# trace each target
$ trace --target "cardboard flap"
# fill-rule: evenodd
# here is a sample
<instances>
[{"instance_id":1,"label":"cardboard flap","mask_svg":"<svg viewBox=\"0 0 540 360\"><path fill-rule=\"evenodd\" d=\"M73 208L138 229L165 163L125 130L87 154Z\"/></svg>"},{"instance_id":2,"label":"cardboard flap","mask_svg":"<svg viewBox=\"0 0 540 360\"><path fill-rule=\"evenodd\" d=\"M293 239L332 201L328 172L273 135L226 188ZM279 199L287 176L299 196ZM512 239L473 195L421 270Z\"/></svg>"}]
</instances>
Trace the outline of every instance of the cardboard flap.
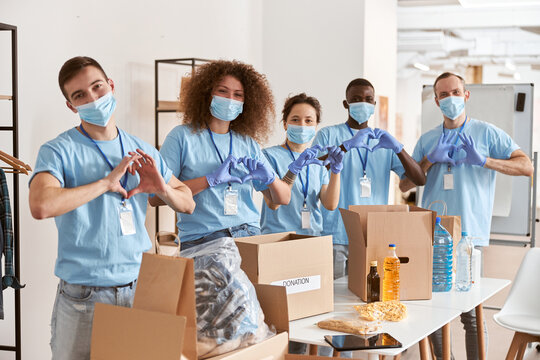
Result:
<instances>
[{"instance_id":1,"label":"cardboard flap","mask_svg":"<svg viewBox=\"0 0 540 360\"><path fill-rule=\"evenodd\" d=\"M209 360L283 360L288 351L288 333L284 332L267 339L260 343L228 353L207 359Z\"/></svg>"},{"instance_id":2,"label":"cardboard flap","mask_svg":"<svg viewBox=\"0 0 540 360\"><path fill-rule=\"evenodd\" d=\"M183 355L190 359L197 359L197 329L195 305L194 268L193 259L148 254L144 254L139 275L133 304L133 308L183 316L186 316L186 329L184 339L184 348Z\"/></svg>"},{"instance_id":3,"label":"cardboard flap","mask_svg":"<svg viewBox=\"0 0 540 360\"><path fill-rule=\"evenodd\" d=\"M235 238L235 242L239 243L260 244L270 243L290 239L291 234L295 234L295 232L283 232L279 233L276 233L244 237Z\"/></svg>"},{"instance_id":4,"label":"cardboard flap","mask_svg":"<svg viewBox=\"0 0 540 360\"><path fill-rule=\"evenodd\" d=\"M239 251L241 258L241 266L251 282L254 283L258 282L259 269L258 266L258 244L251 243L242 241L235 241L237 247Z\"/></svg>"},{"instance_id":5,"label":"cardboard flap","mask_svg":"<svg viewBox=\"0 0 540 360\"><path fill-rule=\"evenodd\" d=\"M278 333L288 331L289 321L286 287L263 284L253 284L257 293L257 297L265 317L265 322L269 325L274 325Z\"/></svg>"},{"instance_id":6,"label":"cardboard flap","mask_svg":"<svg viewBox=\"0 0 540 360\"><path fill-rule=\"evenodd\" d=\"M91 355L91 360L145 360L149 359L178 360L181 356L184 332L186 321L185 317L130 308L121 307L107 304L96 303L95 308L92 332Z\"/></svg>"},{"instance_id":7,"label":"cardboard flap","mask_svg":"<svg viewBox=\"0 0 540 360\"><path fill-rule=\"evenodd\" d=\"M362 225L362 215L358 212L341 208L339 208L345 226L349 241L349 245L353 242L360 242L359 246L367 247L367 213L364 219L364 223Z\"/></svg>"}]
</instances>

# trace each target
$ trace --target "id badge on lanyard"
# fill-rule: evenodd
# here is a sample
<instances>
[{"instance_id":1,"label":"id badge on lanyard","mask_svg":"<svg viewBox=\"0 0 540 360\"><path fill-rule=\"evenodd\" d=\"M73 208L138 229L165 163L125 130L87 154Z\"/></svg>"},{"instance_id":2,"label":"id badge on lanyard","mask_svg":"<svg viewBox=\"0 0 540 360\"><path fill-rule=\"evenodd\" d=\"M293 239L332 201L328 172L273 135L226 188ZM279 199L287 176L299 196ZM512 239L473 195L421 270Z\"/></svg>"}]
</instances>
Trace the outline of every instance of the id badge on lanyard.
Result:
<instances>
[{"instance_id":1,"label":"id badge on lanyard","mask_svg":"<svg viewBox=\"0 0 540 360\"><path fill-rule=\"evenodd\" d=\"M361 196L363 198L367 198L371 197L371 179L364 175L364 176L360 178Z\"/></svg>"},{"instance_id":2,"label":"id badge on lanyard","mask_svg":"<svg viewBox=\"0 0 540 360\"><path fill-rule=\"evenodd\" d=\"M448 173L444 174L443 177L443 189L446 190L453 190L454 188L454 180L452 170L450 165L448 165Z\"/></svg>"},{"instance_id":3,"label":"id badge on lanyard","mask_svg":"<svg viewBox=\"0 0 540 360\"><path fill-rule=\"evenodd\" d=\"M122 235L132 235L136 234L136 228L134 224L133 211L132 205L123 201L118 208L120 225L122 233Z\"/></svg>"},{"instance_id":4,"label":"id badge on lanyard","mask_svg":"<svg viewBox=\"0 0 540 360\"><path fill-rule=\"evenodd\" d=\"M238 213L238 192L237 190L233 190L231 186L230 186L225 190L224 197L224 215L237 215Z\"/></svg>"},{"instance_id":5,"label":"id badge on lanyard","mask_svg":"<svg viewBox=\"0 0 540 360\"><path fill-rule=\"evenodd\" d=\"M311 227L311 213L309 209L305 203L301 210L301 223L302 229L310 229Z\"/></svg>"}]
</instances>

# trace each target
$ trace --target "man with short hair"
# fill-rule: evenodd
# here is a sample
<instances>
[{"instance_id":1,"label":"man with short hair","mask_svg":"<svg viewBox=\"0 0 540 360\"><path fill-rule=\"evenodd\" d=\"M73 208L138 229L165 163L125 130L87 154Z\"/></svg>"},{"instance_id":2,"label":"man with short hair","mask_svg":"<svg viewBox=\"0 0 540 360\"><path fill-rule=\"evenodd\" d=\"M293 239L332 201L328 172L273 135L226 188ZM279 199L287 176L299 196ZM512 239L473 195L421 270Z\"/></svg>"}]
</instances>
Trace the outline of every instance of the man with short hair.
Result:
<instances>
[{"instance_id":1,"label":"man with short hair","mask_svg":"<svg viewBox=\"0 0 540 360\"><path fill-rule=\"evenodd\" d=\"M341 189L338 207L347 209L351 205L386 205L388 201L390 178L390 172L394 171L398 176L405 176L418 185L423 185L425 181L425 176L416 162L405 150L402 144L386 131L382 129L373 129L368 126L368 121L375 110L375 93L373 85L367 79L359 78L351 81L346 88L346 98L343 102L343 106L348 112L348 117L345 123L323 128L318 132L312 145L328 146L333 145L339 146L343 144L346 151L343 161L344 166L341 175ZM347 275L346 263L348 256L348 237L339 210L329 211L323 208L323 235L332 235L334 247L334 279Z\"/></svg>"},{"instance_id":2,"label":"man with short hair","mask_svg":"<svg viewBox=\"0 0 540 360\"><path fill-rule=\"evenodd\" d=\"M144 225L149 194L155 194L176 211L191 213L195 206L190 189L174 177L155 148L118 128L114 118L116 103L113 95L114 83L95 60L88 57L75 57L65 63L59 72L59 84L69 109L80 116L81 123L41 146L37 159L34 173L29 183L30 189L29 197L31 213L36 220L54 217L58 231L58 255L54 273L60 278L51 323L51 346L53 359L89 359L94 304L98 302L131 307L143 252L150 249L151 243Z\"/></svg>"},{"instance_id":3,"label":"man with short hair","mask_svg":"<svg viewBox=\"0 0 540 360\"><path fill-rule=\"evenodd\" d=\"M471 94L465 87L465 81L461 76L447 72L442 74L436 79L433 87L437 106L441 109L444 123L420 136L413 153L413 157L427 174L427 178L422 198L422 206L427 207L434 201L441 200L446 203L448 215L461 216L462 230L474 239L474 246L488 246L494 197L496 171L509 175L533 176L533 168L530 160L508 134L491 124L468 117L465 112L465 105ZM476 316L474 309L460 316L466 332L466 341L467 359L478 359ZM440 328L430 336L434 345L435 354L438 360L442 358L442 332ZM399 188L405 192L415 186L407 179L401 179ZM484 324L486 343L487 353L487 329Z\"/></svg>"}]
</instances>

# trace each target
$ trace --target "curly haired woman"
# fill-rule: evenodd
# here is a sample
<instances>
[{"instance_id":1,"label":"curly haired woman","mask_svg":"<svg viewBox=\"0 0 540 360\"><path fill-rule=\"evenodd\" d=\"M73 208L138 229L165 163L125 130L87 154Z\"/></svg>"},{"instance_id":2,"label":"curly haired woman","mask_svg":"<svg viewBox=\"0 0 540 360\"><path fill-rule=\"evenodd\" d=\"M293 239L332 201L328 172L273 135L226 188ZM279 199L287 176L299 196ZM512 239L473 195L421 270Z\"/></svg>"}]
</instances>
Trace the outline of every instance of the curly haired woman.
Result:
<instances>
[{"instance_id":1,"label":"curly haired woman","mask_svg":"<svg viewBox=\"0 0 540 360\"><path fill-rule=\"evenodd\" d=\"M212 61L198 67L182 97L184 108L183 124L174 128L168 135L160 151L167 164L175 176L183 181L192 191L196 205L195 211L189 215L177 213L179 234L183 249L226 236L236 237L258 235L260 214L253 200L253 184L268 186L262 193L276 204L289 204L291 192L289 186L280 179L268 163L258 144L266 140L274 115L273 98L267 80L250 65L235 61ZM155 197L150 201L153 206L161 204L159 198Z\"/></svg>"}]
</instances>

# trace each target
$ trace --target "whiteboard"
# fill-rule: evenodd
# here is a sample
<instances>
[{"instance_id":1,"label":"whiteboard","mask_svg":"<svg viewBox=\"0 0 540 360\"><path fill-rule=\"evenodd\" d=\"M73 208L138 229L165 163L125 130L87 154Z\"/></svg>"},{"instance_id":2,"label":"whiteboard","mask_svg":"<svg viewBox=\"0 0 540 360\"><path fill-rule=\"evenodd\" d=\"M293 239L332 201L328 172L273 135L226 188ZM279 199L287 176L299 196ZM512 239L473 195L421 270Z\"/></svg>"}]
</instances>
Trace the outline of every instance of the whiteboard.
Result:
<instances>
[{"instance_id":1,"label":"whiteboard","mask_svg":"<svg viewBox=\"0 0 540 360\"><path fill-rule=\"evenodd\" d=\"M468 116L483 121L491 123L508 133L528 156L532 157L533 109L533 84L472 84L465 87L471 92L470 100L466 103L466 112ZM522 176L516 177L497 173L494 206L491 228L491 233L528 236L530 232L532 178ZM421 132L424 133L441 124L442 120L442 115L434 100L433 85L424 85L422 93L422 109ZM524 108L522 112L515 110L518 93L525 93L525 99ZM421 191L418 197L421 198Z\"/></svg>"}]
</instances>

